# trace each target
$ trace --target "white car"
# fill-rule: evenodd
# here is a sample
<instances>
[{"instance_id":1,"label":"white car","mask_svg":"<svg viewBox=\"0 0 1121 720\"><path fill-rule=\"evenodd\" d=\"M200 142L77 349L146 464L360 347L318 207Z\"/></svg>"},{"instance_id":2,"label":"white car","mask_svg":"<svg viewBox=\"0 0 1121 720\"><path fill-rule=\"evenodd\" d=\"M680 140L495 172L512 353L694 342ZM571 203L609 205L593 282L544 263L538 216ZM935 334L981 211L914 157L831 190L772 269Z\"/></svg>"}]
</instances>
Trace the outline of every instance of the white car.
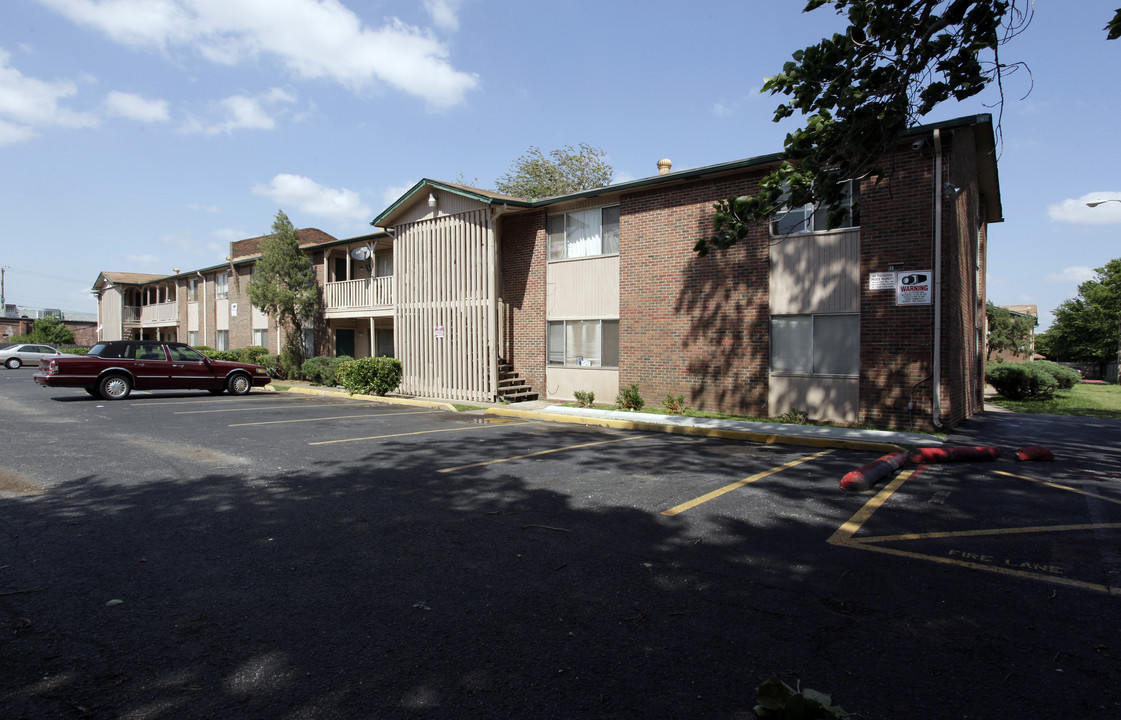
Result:
<instances>
[{"instance_id":1,"label":"white car","mask_svg":"<svg viewBox=\"0 0 1121 720\"><path fill-rule=\"evenodd\" d=\"M58 357L62 355L57 349L46 345L32 344L15 344L0 350L0 360L8 369L16 369L25 364L37 368L41 359L49 359Z\"/></svg>"}]
</instances>

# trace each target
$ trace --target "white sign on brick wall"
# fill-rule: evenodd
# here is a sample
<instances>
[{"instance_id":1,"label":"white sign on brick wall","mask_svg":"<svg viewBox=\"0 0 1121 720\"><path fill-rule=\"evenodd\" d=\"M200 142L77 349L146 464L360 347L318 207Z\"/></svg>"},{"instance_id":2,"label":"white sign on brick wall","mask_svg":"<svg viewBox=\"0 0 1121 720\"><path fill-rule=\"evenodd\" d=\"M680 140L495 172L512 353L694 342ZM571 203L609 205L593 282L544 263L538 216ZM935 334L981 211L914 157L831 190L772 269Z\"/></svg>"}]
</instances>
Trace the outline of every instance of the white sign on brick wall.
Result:
<instances>
[{"instance_id":1,"label":"white sign on brick wall","mask_svg":"<svg viewBox=\"0 0 1121 720\"><path fill-rule=\"evenodd\" d=\"M896 284L896 306L913 305L928 305L932 303L933 294L932 283L932 271L928 270L920 271L905 271L899 272Z\"/></svg>"},{"instance_id":2,"label":"white sign on brick wall","mask_svg":"<svg viewBox=\"0 0 1121 720\"><path fill-rule=\"evenodd\" d=\"M872 291L881 290L891 290L896 288L897 272L874 272L869 274L868 290Z\"/></svg>"}]
</instances>

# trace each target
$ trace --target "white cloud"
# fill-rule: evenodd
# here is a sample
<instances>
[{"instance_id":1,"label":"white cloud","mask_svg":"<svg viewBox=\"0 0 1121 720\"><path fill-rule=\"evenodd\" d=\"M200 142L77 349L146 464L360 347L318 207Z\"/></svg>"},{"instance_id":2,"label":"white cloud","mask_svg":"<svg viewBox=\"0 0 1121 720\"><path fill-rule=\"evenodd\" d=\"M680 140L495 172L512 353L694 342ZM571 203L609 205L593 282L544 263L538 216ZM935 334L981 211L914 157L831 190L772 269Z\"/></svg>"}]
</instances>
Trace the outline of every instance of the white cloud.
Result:
<instances>
[{"instance_id":1,"label":"white cloud","mask_svg":"<svg viewBox=\"0 0 1121 720\"><path fill-rule=\"evenodd\" d=\"M265 56L278 60L291 74L304 79L330 79L356 92L382 83L424 99L433 108L446 108L462 102L466 93L478 85L477 75L455 69L449 62L447 48L427 31L390 18L379 28L371 28L338 0L100 0L39 0L71 21L95 28L122 45L164 51L179 47L195 51L213 63L232 65ZM457 27L456 0L428 0L427 9L434 22L442 28Z\"/></svg>"},{"instance_id":2,"label":"white cloud","mask_svg":"<svg viewBox=\"0 0 1121 720\"><path fill-rule=\"evenodd\" d=\"M213 205L205 205L198 203L188 203L185 207L191 211L212 214L217 214L221 212L220 207Z\"/></svg>"},{"instance_id":3,"label":"white cloud","mask_svg":"<svg viewBox=\"0 0 1121 720\"><path fill-rule=\"evenodd\" d=\"M425 0L424 5L434 24L439 28L448 32L457 32L459 28L458 15L459 0Z\"/></svg>"},{"instance_id":4,"label":"white cloud","mask_svg":"<svg viewBox=\"0 0 1121 720\"><path fill-rule=\"evenodd\" d=\"M1100 225L1121 223L1121 192L1113 191L1102 191L1089 193L1079 198L1069 199L1048 206L1047 213L1050 219L1059 222ZM1103 200L1114 200L1118 202L1107 202L1092 208L1086 205L1091 202L1098 202Z\"/></svg>"},{"instance_id":5,"label":"white cloud","mask_svg":"<svg viewBox=\"0 0 1121 720\"><path fill-rule=\"evenodd\" d=\"M348 189L334 189L321 185L306 177L290 174L278 174L267 184L257 184L252 189L252 194L269 198L280 207L294 207L305 213L338 221L359 221L371 219L373 214L370 208L362 202L358 193Z\"/></svg>"},{"instance_id":6,"label":"white cloud","mask_svg":"<svg viewBox=\"0 0 1121 720\"><path fill-rule=\"evenodd\" d=\"M395 186L391 186L384 189L381 194L382 203L385 209L397 201L416 184L414 183Z\"/></svg>"},{"instance_id":7,"label":"white cloud","mask_svg":"<svg viewBox=\"0 0 1121 720\"><path fill-rule=\"evenodd\" d=\"M1061 272L1049 274L1046 277L1047 282L1054 283L1067 283L1080 284L1095 277L1096 273L1094 269L1084 266L1071 266L1063 269Z\"/></svg>"},{"instance_id":8,"label":"white cloud","mask_svg":"<svg viewBox=\"0 0 1121 720\"><path fill-rule=\"evenodd\" d=\"M194 133L198 132L213 135L224 133L228 134L235 130L242 129L273 130L276 125L276 116L271 108L280 103L291 103L296 100L295 96L284 90L276 88L257 96L235 95L211 104L215 114L224 118L215 122L207 123L195 117L191 117L183 128L183 132Z\"/></svg>"},{"instance_id":9,"label":"white cloud","mask_svg":"<svg viewBox=\"0 0 1121 720\"><path fill-rule=\"evenodd\" d=\"M167 122L169 118L169 103L164 100L150 100L136 94L117 91L112 91L106 97L104 103L104 110L107 116L121 117L142 122Z\"/></svg>"},{"instance_id":10,"label":"white cloud","mask_svg":"<svg viewBox=\"0 0 1121 720\"><path fill-rule=\"evenodd\" d=\"M70 80L45 81L23 75L20 71L9 65L10 54L0 48L0 145L23 141L36 136L39 128L48 127L83 128L97 126L98 118L93 114L74 111L60 104L63 100L78 94L77 84Z\"/></svg>"}]
</instances>

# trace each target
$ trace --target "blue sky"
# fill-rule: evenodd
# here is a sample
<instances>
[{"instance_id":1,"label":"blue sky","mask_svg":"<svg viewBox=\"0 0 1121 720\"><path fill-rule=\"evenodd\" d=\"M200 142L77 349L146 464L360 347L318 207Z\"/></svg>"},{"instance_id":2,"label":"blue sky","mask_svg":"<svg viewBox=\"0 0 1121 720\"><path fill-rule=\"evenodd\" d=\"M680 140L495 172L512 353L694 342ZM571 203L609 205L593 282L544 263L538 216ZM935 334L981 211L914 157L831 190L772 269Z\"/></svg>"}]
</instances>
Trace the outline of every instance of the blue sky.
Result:
<instances>
[{"instance_id":1,"label":"blue sky","mask_svg":"<svg viewBox=\"0 0 1121 720\"><path fill-rule=\"evenodd\" d=\"M678 170L777 152L790 125L770 121L778 98L758 93L764 77L778 71L792 53L842 26L829 8L803 15L801 1L642 2L411 0L3 0L0 19L0 264L6 267L5 299L22 307L94 312L96 304L88 292L100 270L167 273L219 264L232 240L266 234L279 208L299 227L316 227L342 239L368 232L371 219L421 178L475 181L488 188L532 145L548 150L584 142L605 149L618 182L655 175L657 159L668 156ZM1121 256L1121 202L1087 209L1087 199L1121 198L1121 41L1107 42L1102 28L1113 15L1115 0L1081 0L1076 3L1040 2L1030 28L1003 50L1003 61L1023 61L1031 68L1006 80L1000 177L1006 222L990 226L989 297L999 304L1038 304L1044 328L1052 310L1108 260ZM927 121L998 111L995 89L963 103L941 107Z\"/></svg>"}]
</instances>

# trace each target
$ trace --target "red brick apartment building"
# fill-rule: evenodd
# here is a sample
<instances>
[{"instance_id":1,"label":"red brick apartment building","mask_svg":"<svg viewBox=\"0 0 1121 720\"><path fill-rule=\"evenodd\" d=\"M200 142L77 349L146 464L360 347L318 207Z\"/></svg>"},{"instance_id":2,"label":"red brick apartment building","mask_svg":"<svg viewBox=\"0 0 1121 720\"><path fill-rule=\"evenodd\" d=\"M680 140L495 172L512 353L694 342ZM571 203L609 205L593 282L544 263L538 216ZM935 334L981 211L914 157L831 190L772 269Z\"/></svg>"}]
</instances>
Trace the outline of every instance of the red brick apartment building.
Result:
<instances>
[{"instance_id":1,"label":"red brick apartment building","mask_svg":"<svg viewBox=\"0 0 1121 720\"><path fill-rule=\"evenodd\" d=\"M813 207L793 208L730 250L697 257L691 248L712 233L713 203L733 195L750 194L778 160L777 154L675 172L663 161L656 176L534 202L435 180L423 179L371 223L384 230L340 241L315 230L301 230L301 242L318 269L325 310L306 342L320 354L396 355L405 365L401 392L469 401L535 396L566 401L577 391L593 391L599 401L612 401L619 389L636 383L648 404L658 405L665 395L682 395L691 408L755 416L779 416L797 407L816 419L896 427L949 427L981 410L983 393L987 224L1002 220L991 117L983 115L914 128L903 135L883 164L891 176L853 182L860 209L849 226L828 231ZM255 240L234 243L228 265L163 277L103 273L94 287L101 295L103 333L146 333L219 347L264 344L275 351L280 339L276 325L248 306L244 289L256 255ZM174 303L174 318L146 308Z\"/></svg>"}]
</instances>

